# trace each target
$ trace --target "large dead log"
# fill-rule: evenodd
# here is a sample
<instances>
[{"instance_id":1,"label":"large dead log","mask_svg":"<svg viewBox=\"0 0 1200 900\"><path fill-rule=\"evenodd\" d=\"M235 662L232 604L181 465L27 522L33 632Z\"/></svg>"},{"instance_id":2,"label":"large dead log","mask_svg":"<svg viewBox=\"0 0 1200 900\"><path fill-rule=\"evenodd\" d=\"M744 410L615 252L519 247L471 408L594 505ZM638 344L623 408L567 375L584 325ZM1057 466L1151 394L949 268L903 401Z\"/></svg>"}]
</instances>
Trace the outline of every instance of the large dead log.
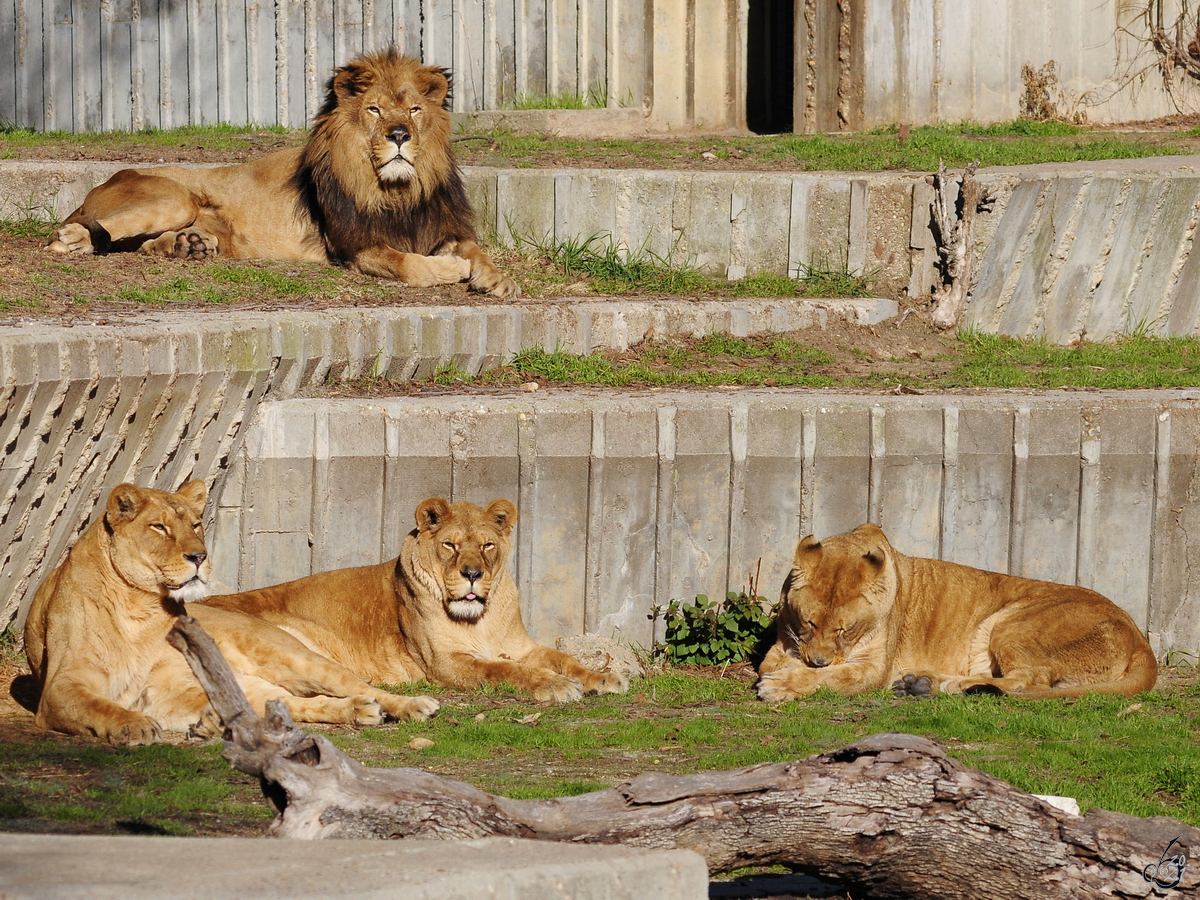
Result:
<instances>
[{"instance_id":1,"label":"large dead log","mask_svg":"<svg viewBox=\"0 0 1200 900\"><path fill-rule=\"evenodd\" d=\"M236 768L260 776L278 813L269 833L288 838L458 839L500 835L543 840L626 844L646 848L688 848L703 854L714 873L746 866L782 864L884 898L922 897L926 900L1191 896L1200 884L1200 874L1193 865L1173 887L1174 873L1161 859L1173 840L1172 857L1200 845L1200 830L1168 818L1143 819L1097 809L1082 817L1065 813L1000 780L956 762L928 739L900 734L877 735L835 751L803 760L686 776L646 773L609 790L543 801L511 800L415 769L370 769L345 756L322 735L302 735L292 724L282 703L274 703L260 728L247 727L247 708L226 682L207 678L204 685L221 720L241 724L226 730L226 756ZM197 672L218 670L225 662L194 621L182 618L172 637Z\"/></svg>"}]
</instances>

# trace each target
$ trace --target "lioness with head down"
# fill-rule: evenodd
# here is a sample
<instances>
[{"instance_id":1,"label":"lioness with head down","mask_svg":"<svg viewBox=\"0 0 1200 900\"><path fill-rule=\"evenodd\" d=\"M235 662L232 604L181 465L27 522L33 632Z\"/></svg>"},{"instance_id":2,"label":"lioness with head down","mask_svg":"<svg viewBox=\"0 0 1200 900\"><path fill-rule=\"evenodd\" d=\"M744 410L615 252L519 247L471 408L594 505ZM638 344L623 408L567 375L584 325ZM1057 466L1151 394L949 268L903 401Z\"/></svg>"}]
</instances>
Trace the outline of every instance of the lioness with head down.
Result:
<instances>
[{"instance_id":1,"label":"lioness with head down","mask_svg":"<svg viewBox=\"0 0 1200 900\"><path fill-rule=\"evenodd\" d=\"M448 71L399 54L394 48L358 57L335 71L306 147L277 152L248 163L216 168L161 167L123 170L89 193L46 245L52 251L77 255L134 249L160 256L199 259L214 257L341 262L356 271L421 287L468 280L471 288L505 299L521 295L511 278L501 275L477 242L469 201L450 147L451 118L444 105L451 87Z\"/></svg>"},{"instance_id":2,"label":"lioness with head down","mask_svg":"<svg viewBox=\"0 0 1200 900\"><path fill-rule=\"evenodd\" d=\"M463 689L504 681L540 700L574 701L586 693L624 692L629 687L625 675L590 670L568 654L533 642L521 619L517 589L506 565L517 511L511 502L499 498L483 509L471 503L429 498L416 507L416 528L404 539L399 558L382 564L337 570L262 589L209 598L203 605L250 613L295 635L312 649L331 658L371 682L397 684L421 679Z\"/></svg>"},{"instance_id":3,"label":"lioness with head down","mask_svg":"<svg viewBox=\"0 0 1200 900\"><path fill-rule=\"evenodd\" d=\"M1091 692L1131 695L1154 687L1158 668L1151 648L1128 614L1095 591L995 573L937 560L908 557L894 550L878 525L864 524L848 533L820 541L809 535L796 548L793 568L784 583L778 620L778 639L760 665L759 697L772 702L805 697L823 684L840 693L851 694L891 686L899 693L917 696L933 693L1001 693L1024 697L1075 697Z\"/></svg>"},{"instance_id":4,"label":"lioness with head down","mask_svg":"<svg viewBox=\"0 0 1200 900\"><path fill-rule=\"evenodd\" d=\"M174 493L122 484L112 490L104 514L86 530L62 564L38 588L24 628L25 650L39 694L35 722L46 729L93 735L114 744L141 745L161 740L163 731L213 732L216 724L206 696L182 655L165 640L185 602L205 596L210 568L201 521L206 492L203 482L191 480ZM438 703L427 697L405 697L378 690L340 666L316 654L287 633L245 614L193 605L189 610L217 643L252 705L262 714L269 699L283 698L296 721L372 725L391 719L425 719L437 712Z\"/></svg>"}]
</instances>

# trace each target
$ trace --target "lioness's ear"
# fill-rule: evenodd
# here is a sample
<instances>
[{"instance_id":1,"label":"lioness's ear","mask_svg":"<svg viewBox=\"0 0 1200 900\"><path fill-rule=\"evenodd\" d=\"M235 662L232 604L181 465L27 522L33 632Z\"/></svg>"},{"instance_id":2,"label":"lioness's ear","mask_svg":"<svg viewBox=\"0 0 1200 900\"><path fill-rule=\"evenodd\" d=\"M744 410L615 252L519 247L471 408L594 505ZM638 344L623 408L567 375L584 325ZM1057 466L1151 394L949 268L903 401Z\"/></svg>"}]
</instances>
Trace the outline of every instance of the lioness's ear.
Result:
<instances>
[{"instance_id":1,"label":"lioness's ear","mask_svg":"<svg viewBox=\"0 0 1200 900\"><path fill-rule=\"evenodd\" d=\"M128 483L124 483L115 487L110 494L106 510L106 520L110 522L117 521L129 521L135 518L142 507L144 500L143 491L135 485Z\"/></svg>"},{"instance_id":2,"label":"lioness's ear","mask_svg":"<svg viewBox=\"0 0 1200 900\"><path fill-rule=\"evenodd\" d=\"M206 483L198 479L187 482L178 489L177 493L198 516L202 515L207 495Z\"/></svg>"},{"instance_id":3,"label":"lioness's ear","mask_svg":"<svg viewBox=\"0 0 1200 900\"><path fill-rule=\"evenodd\" d=\"M506 536L511 532L517 518L517 511L513 504L505 499L497 499L490 504L485 513L501 531Z\"/></svg>"},{"instance_id":4,"label":"lioness's ear","mask_svg":"<svg viewBox=\"0 0 1200 900\"><path fill-rule=\"evenodd\" d=\"M794 556L794 564L797 566L802 566L810 564L815 558L819 558L822 547L821 543L815 536L810 534L802 539L797 546Z\"/></svg>"},{"instance_id":5,"label":"lioness's ear","mask_svg":"<svg viewBox=\"0 0 1200 900\"><path fill-rule=\"evenodd\" d=\"M445 499L434 497L421 502L417 507L415 516L417 526L419 531L435 531L451 513L450 507Z\"/></svg>"},{"instance_id":6,"label":"lioness's ear","mask_svg":"<svg viewBox=\"0 0 1200 900\"><path fill-rule=\"evenodd\" d=\"M439 104L443 103L450 91L452 74L445 68L434 66L427 66L418 70L416 77L416 84L421 93L428 99Z\"/></svg>"}]
</instances>

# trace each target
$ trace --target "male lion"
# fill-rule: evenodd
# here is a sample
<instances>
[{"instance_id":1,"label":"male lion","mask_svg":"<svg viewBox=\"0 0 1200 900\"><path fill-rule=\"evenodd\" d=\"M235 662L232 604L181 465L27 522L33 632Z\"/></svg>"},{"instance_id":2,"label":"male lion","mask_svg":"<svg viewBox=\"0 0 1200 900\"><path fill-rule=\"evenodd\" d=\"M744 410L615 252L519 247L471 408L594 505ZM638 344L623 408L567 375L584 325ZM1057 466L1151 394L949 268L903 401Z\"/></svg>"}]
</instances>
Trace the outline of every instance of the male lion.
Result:
<instances>
[{"instance_id":1,"label":"male lion","mask_svg":"<svg viewBox=\"0 0 1200 900\"><path fill-rule=\"evenodd\" d=\"M430 497L416 507L416 528L404 540L399 557L383 564L337 570L262 589L208 598L206 606L249 613L292 633L312 649L331 658L369 681L394 684L422 679L457 688L473 688L486 683L507 682L541 700L574 701L586 693L613 693L627 691L629 681L621 674L592 671L566 653L534 643L521 620L517 589L506 566L517 511L508 500L496 499L485 510L473 504Z\"/></svg>"},{"instance_id":2,"label":"male lion","mask_svg":"<svg viewBox=\"0 0 1200 900\"><path fill-rule=\"evenodd\" d=\"M86 530L63 563L46 578L37 591L24 630L25 649L40 695L35 716L38 726L70 733L94 735L113 744L140 745L162 740L162 730L212 732L216 722L206 696L181 653L165 640L185 602L205 596L210 567L200 520L207 491L202 481L189 481L176 494L122 483L112 490L104 514ZM435 714L439 704L428 697L404 697L377 690L342 667L314 653L291 636L248 615L194 606L190 610L221 649L252 705L262 714L267 700L282 696L296 721L372 725L385 718L423 719Z\"/></svg>"},{"instance_id":3,"label":"male lion","mask_svg":"<svg viewBox=\"0 0 1200 900\"><path fill-rule=\"evenodd\" d=\"M985 571L931 559L907 557L893 549L879 526L869 523L821 542L811 535L800 541L782 592L777 641L760 665L759 697L772 702L804 697L823 685L847 695L892 685L897 693L918 696L935 692L1002 693L1023 697L1072 697L1094 692L1131 695L1154 687L1158 668L1150 647L1128 614L1095 591Z\"/></svg>"},{"instance_id":4,"label":"male lion","mask_svg":"<svg viewBox=\"0 0 1200 900\"><path fill-rule=\"evenodd\" d=\"M424 286L469 280L471 288L505 299L521 295L512 278L501 275L477 243L470 206L449 142L451 119L444 105L450 89L449 71L403 56L394 48L358 57L335 72L305 147L277 152L245 164L213 168L160 167L122 170L91 192L50 240L47 248L60 253L85 254L137 249L154 255L198 259L214 256L336 262L362 273Z\"/></svg>"}]
</instances>

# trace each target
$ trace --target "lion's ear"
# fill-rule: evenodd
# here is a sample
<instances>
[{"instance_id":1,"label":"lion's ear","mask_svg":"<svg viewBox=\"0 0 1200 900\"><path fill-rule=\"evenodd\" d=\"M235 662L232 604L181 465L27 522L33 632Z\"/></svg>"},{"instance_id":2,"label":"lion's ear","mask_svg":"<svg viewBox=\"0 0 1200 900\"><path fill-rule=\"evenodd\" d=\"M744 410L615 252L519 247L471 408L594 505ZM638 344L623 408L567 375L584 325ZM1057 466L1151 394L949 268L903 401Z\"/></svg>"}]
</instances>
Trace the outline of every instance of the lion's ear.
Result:
<instances>
[{"instance_id":1,"label":"lion's ear","mask_svg":"<svg viewBox=\"0 0 1200 900\"><path fill-rule=\"evenodd\" d=\"M352 62L336 70L332 83L332 87L338 98L343 100L351 98L364 92L374 81L373 75L371 71Z\"/></svg>"},{"instance_id":2,"label":"lion's ear","mask_svg":"<svg viewBox=\"0 0 1200 900\"><path fill-rule=\"evenodd\" d=\"M205 483L198 479L187 482L178 489L177 493L198 516L202 515L207 495L207 489Z\"/></svg>"},{"instance_id":3,"label":"lion's ear","mask_svg":"<svg viewBox=\"0 0 1200 900\"><path fill-rule=\"evenodd\" d=\"M439 104L443 103L450 91L451 85L451 75L448 69L435 66L426 66L417 71L416 82L417 86L421 93L429 100Z\"/></svg>"},{"instance_id":4,"label":"lion's ear","mask_svg":"<svg viewBox=\"0 0 1200 900\"><path fill-rule=\"evenodd\" d=\"M509 501L505 499L497 499L492 502L484 513L506 537L511 532L517 518L517 512L515 506Z\"/></svg>"},{"instance_id":5,"label":"lion's ear","mask_svg":"<svg viewBox=\"0 0 1200 900\"><path fill-rule=\"evenodd\" d=\"M144 495L142 490L134 484L124 483L115 487L110 494L106 510L106 520L111 523L115 521L130 521L134 519L144 504Z\"/></svg>"},{"instance_id":6,"label":"lion's ear","mask_svg":"<svg viewBox=\"0 0 1200 900\"><path fill-rule=\"evenodd\" d=\"M417 507L415 516L417 526L419 531L435 531L451 514L450 506L445 499L434 497L421 502Z\"/></svg>"}]
</instances>

